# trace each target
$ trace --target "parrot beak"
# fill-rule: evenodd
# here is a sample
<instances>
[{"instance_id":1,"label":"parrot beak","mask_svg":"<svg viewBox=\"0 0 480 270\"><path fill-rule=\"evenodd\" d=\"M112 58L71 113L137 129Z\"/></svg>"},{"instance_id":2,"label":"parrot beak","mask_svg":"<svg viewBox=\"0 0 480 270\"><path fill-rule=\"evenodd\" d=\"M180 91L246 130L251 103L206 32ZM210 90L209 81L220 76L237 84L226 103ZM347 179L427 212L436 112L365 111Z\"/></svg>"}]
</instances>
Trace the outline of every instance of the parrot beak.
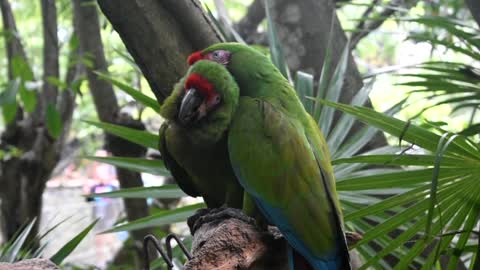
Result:
<instances>
[{"instance_id":1,"label":"parrot beak","mask_svg":"<svg viewBox=\"0 0 480 270\"><path fill-rule=\"evenodd\" d=\"M197 90L193 88L187 90L185 95L182 100L178 116L179 121L184 125L188 125L204 116L204 115L201 111L202 104L204 103L205 97Z\"/></svg>"}]
</instances>

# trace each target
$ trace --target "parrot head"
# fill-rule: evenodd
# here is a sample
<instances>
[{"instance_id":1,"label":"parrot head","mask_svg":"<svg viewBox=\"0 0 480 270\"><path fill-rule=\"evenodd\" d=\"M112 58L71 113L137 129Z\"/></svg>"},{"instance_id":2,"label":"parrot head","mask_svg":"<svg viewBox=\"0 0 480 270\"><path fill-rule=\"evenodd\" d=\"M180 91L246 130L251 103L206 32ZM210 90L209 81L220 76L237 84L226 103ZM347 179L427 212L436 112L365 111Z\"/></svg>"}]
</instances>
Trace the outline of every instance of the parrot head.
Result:
<instances>
[{"instance_id":1,"label":"parrot head","mask_svg":"<svg viewBox=\"0 0 480 270\"><path fill-rule=\"evenodd\" d=\"M206 49L199 51L193 53L189 56L187 61L189 65L193 65L195 63L200 60L208 60L216 62L227 67L231 71L236 68L240 67L244 68L244 64L248 64L250 60L255 60L252 62L257 63L262 60L264 60L260 58L266 56L261 53L252 47L239 43L218 43L208 47Z\"/></svg>"},{"instance_id":2,"label":"parrot head","mask_svg":"<svg viewBox=\"0 0 480 270\"><path fill-rule=\"evenodd\" d=\"M238 101L239 92L235 82L224 66L220 65L215 62L209 61L197 61L190 69L183 83L183 94L178 112L178 121L185 126L193 125L199 123L208 116L215 113L224 113L225 110L230 111L235 108Z\"/></svg>"},{"instance_id":3,"label":"parrot head","mask_svg":"<svg viewBox=\"0 0 480 270\"><path fill-rule=\"evenodd\" d=\"M219 64L225 66L232 75L240 88L241 94L246 96L255 95L258 88L258 83L262 83L279 82L283 84L289 84L289 82L282 76L280 72L270 60L267 56L254 48L240 43L217 43L203 50L192 53L188 58L188 64L192 65L201 60L208 60Z\"/></svg>"},{"instance_id":4,"label":"parrot head","mask_svg":"<svg viewBox=\"0 0 480 270\"><path fill-rule=\"evenodd\" d=\"M188 64L191 65L195 64L198 60L209 60L225 66L235 79L239 85L241 91L248 91L248 86L252 86L252 83L257 82L260 77L264 79L268 78L270 74L276 73L280 74L277 68L273 64L267 56L250 46L238 43L217 43L203 50L192 53L188 58Z\"/></svg>"}]
</instances>

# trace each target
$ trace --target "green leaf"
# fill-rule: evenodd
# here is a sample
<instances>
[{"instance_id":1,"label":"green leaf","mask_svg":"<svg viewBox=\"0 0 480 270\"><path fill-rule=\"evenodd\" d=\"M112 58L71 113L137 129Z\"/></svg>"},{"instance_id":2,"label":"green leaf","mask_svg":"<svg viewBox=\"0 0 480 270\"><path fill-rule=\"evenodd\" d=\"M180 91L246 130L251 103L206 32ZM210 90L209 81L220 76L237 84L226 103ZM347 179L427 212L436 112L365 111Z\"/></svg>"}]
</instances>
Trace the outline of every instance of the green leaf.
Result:
<instances>
[{"instance_id":1,"label":"green leaf","mask_svg":"<svg viewBox=\"0 0 480 270\"><path fill-rule=\"evenodd\" d=\"M12 73L14 78L19 78L23 81L33 81L34 79L34 75L32 70L28 63L21 57L19 56L14 56L12 60Z\"/></svg>"},{"instance_id":2,"label":"green leaf","mask_svg":"<svg viewBox=\"0 0 480 270\"><path fill-rule=\"evenodd\" d=\"M328 86L326 93L325 99L330 101L337 102L340 97L345 77L345 73L348 65L348 61L350 53L350 46L348 41L343 51L336 68ZM334 115L334 109L329 107L323 107L318 121L320 129L322 130L327 137L331 131L331 125L333 121Z\"/></svg>"},{"instance_id":3,"label":"green leaf","mask_svg":"<svg viewBox=\"0 0 480 270\"><path fill-rule=\"evenodd\" d=\"M34 225L36 222L36 218L35 218L30 222L28 223L24 229L22 229L20 233L15 237L13 243L7 243L7 246L4 251L1 252L1 259L0 261L4 262L8 262L10 263L14 262L17 257L18 256L21 249L24 245L27 238Z\"/></svg>"},{"instance_id":4,"label":"green leaf","mask_svg":"<svg viewBox=\"0 0 480 270\"><path fill-rule=\"evenodd\" d=\"M398 166L434 166L435 155L415 155L403 154L401 155L366 155L356 156L349 158L345 158L337 159L332 161L332 165L344 164L361 163L389 166L395 165ZM442 168L449 167L454 167L458 168L459 164L468 167L474 167L478 166L478 162L465 163L465 159L459 157L449 156L444 156L442 160Z\"/></svg>"},{"instance_id":5,"label":"green leaf","mask_svg":"<svg viewBox=\"0 0 480 270\"><path fill-rule=\"evenodd\" d=\"M22 102L24 108L26 112L30 113L34 112L35 109L37 104L37 98L35 90L29 90L27 89L23 86L21 86L19 94L20 94L20 98Z\"/></svg>"},{"instance_id":6,"label":"green leaf","mask_svg":"<svg viewBox=\"0 0 480 270\"><path fill-rule=\"evenodd\" d=\"M188 196L178 187L179 186L172 184L167 185L148 187L126 188L115 191L110 192L89 194L88 197L94 197L117 198L149 198L172 199L177 199Z\"/></svg>"},{"instance_id":7,"label":"green leaf","mask_svg":"<svg viewBox=\"0 0 480 270\"><path fill-rule=\"evenodd\" d=\"M450 18L443 17L437 16L424 16L417 18L407 18L402 20L406 21L415 22L431 27L441 28L447 31L454 36L462 40L465 44L473 46L480 50L480 41L475 37L479 34L474 31L476 30L471 28L463 22L457 21ZM469 29L472 31L470 32L465 31L461 29Z\"/></svg>"},{"instance_id":8,"label":"green leaf","mask_svg":"<svg viewBox=\"0 0 480 270\"><path fill-rule=\"evenodd\" d=\"M109 233L123 231L130 231L148 228L161 226L184 221L189 217L194 214L197 209L204 208L207 206L203 203L194 204L186 206L171 210L164 210L159 213L124 224L119 225L113 228L101 233Z\"/></svg>"},{"instance_id":9,"label":"green leaf","mask_svg":"<svg viewBox=\"0 0 480 270\"><path fill-rule=\"evenodd\" d=\"M6 88L0 95L0 105L2 108L2 112L4 119L4 120L7 124L12 122L15 118L17 110L17 107L16 96L18 92L20 85L21 81L17 78L12 80L8 83L8 84Z\"/></svg>"},{"instance_id":10,"label":"green leaf","mask_svg":"<svg viewBox=\"0 0 480 270\"><path fill-rule=\"evenodd\" d=\"M7 124L11 123L15 118L16 117L17 109L17 103L12 103L14 104L7 104L2 107L2 112L4 120Z\"/></svg>"},{"instance_id":11,"label":"green leaf","mask_svg":"<svg viewBox=\"0 0 480 270\"><path fill-rule=\"evenodd\" d=\"M265 9L268 27L267 32L269 43L272 61L275 66L279 69L282 74L287 80L291 81L290 73L283 50L277 32L276 28L270 13L271 3L270 5L270 0L264 0Z\"/></svg>"},{"instance_id":12,"label":"green leaf","mask_svg":"<svg viewBox=\"0 0 480 270\"><path fill-rule=\"evenodd\" d=\"M327 138L327 140L331 153L337 153L339 148L346 140L348 141L347 135L348 135L355 122L353 116L346 114L342 114L339 120L335 124L335 126ZM373 86L375 79L373 78L361 89L357 93L353 98L350 105L363 105L368 99L369 94Z\"/></svg>"},{"instance_id":13,"label":"green leaf","mask_svg":"<svg viewBox=\"0 0 480 270\"><path fill-rule=\"evenodd\" d=\"M155 175L170 176L169 171L165 167L163 161L157 159L155 160L141 158L121 157L103 157L87 156L83 158L95 161L106 163L114 166L123 168L142 173L147 173Z\"/></svg>"},{"instance_id":14,"label":"green leaf","mask_svg":"<svg viewBox=\"0 0 480 270\"><path fill-rule=\"evenodd\" d=\"M76 79L72 82L68 88L68 90L70 90L74 92L75 93L81 94L80 92L80 88L82 84L85 80L85 78L83 77Z\"/></svg>"},{"instance_id":15,"label":"green leaf","mask_svg":"<svg viewBox=\"0 0 480 270\"><path fill-rule=\"evenodd\" d=\"M313 79L313 75L304 72L298 71L296 75L295 86L295 88L300 99L307 112L308 112L313 115L313 101L307 98L313 96L313 86L314 82Z\"/></svg>"},{"instance_id":16,"label":"green leaf","mask_svg":"<svg viewBox=\"0 0 480 270\"><path fill-rule=\"evenodd\" d=\"M46 117L46 121L47 129L51 136L56 139L59 137L62 132L63 126L61 116L54 104L48 104L47 108Z\"/></svg>"},{"instance_id":17,"label":"green leaf","mask_svg":"<svg viewBox=\"0 0 480 270\"><path fill-rule=\"evenodd\" d=\"M7 85L6 89L0 94L0 106L3 106L7 104L15 103L16 95L20 86L20 81L18 78L11 80Z\"/></svg>"},{"instance_id":18,"label":"green leaf","mask_svg":"<svg viewBox=\"0 0 480 270\"><path fill-rule=\"evenodd\" d=\"M26 88L25 83L28 82L34 81L34 75L32 70L28 63L20 56L15 56L12 60L12 73L14 78L20 78L21 82L19 89L20 98L23 103L26 112L32 113L36 107L37 101L36 93L34 90L30 90Z\"/></svg>"},{"instance_id":19,"label":"green leaf","mask_svg":"<svg viewBox=\"0 0 480 270\"><path fill-rule=\"evenodd\" d=\"M324 99L327 92L328 86L331 78L332 60L332 52L333 32L335 21L333 18L336 16L332 16L332 20L331 22L328 42L322 67L322 69L318 83L317 93L315 102L314 111L312 116L319 124L322 108L322 104L317 99Z\"/></svg>"},{"instance_id":20,"label":"green leaf","mask_svg":"<svg viewBox=\"0 0 480 270\"><path fill-rule=\"evenodd\" d=\"M49 259L55 264L60 265L67 256L71 254L73 251L80 243L93 228L98 221L100 219L97 219L93 222L73 238L58 251Z\"/></svg>"},{"instance_id":21,"label":"green leaf","mask_svg":"<svg viewBox=\"0 0 480 270\"><path fill-rule=\"evenodd\" d=\"M144 94L138 90L110 76L110 75L98 72L93 72L98 75L99 78L107 81L118 87L118 89L122 90L124 92L129 95L138 102L142 104L147 107L149 107L155 111L159 113L161 105L154 99Z\"/></svg>"},{"instance_id":22,"label":"green leaf","mask_svg":"<svg viewBox=\"0 0 480 270\"><path fill-rule=\"evenodd\" d=\"M437 193L438 185L440 170L440 164L447 148L453 141L458 135L454 135L449 138L447 137L451 134L445 133L441 138L438 144L437 149L435 153L435 159L434 166L431 183L431 190L429 196L430 200L430 204L427 215L427 223L425 233L427 237L431 237L430 233L433 220L434 212L437 202Z\"/></svg>"},{"instance_id":23,"label":"green leaf","mask_svg":"<svg viewBox=\"0 0 480 270\"><path fill-rule=\"evenodd\" d=\"M99 122L89 121L83 121L94 126L98 127L111 134L122 138L129 141L148 148L156 149L158 148L159 136L145 131L129 128L123 126L112 124Z\"/></svg>"},{"instance_id":24,"label":"green leaf","mask_svg":"<svg viewBox=\"0 0 480 270\"><path fill-rule=\"evenodd\" d=\"M381 174L358 177L337 181L337 189L341 191L344 190L358 190L381 189L385 189L397 187L408 188L414 187L419 184L425 183L431 181L431 177L434 169L421 169L417 170L405 171L387 174ZM458 174L458 168L446 168L442 170L442 177L453 176Z\"/></svg>"},{"instance_id":25,"label":"green leaf","mask_svg":"<svg viewBox=\"0 0 480 270\"><path fill-rule=\"evenodd\" d=\"M52 85L56 86L57 87L61 90L63 90L67 88L67 84L63 81L62 81L58 78L54 76L50 76L46 78L46 81Z\"/></svg>"},{"instance_id":26,"label":"green leaf","mask_svg":"<svg viewBox=\"0 0 480 270\"><path fill-rule=\"evenodd\" d=\"M321 102L326 105L340 110L353 115L360 120L368 124L378 128L397 137L403 136L403 140L410 142L433 152L436 150L437 143L440 139L440 136L426 129L411 124L405 132L404 128L408 124L404 121L400 120L375 111L371 109L362 107L352 106L330 102L322 99ZM480 157L479 151L465 140L460 140L460 139L453 142L449 150L460 155L466 155L476 159Z\"/></svg>"},{"instance_id":27,"label":"green leaf","mask_svg":"<svg viewBox=\"0 0 480 270\"><path fill-rule=\"evenodd\" d=\"M465 136L473 136L479 134L480 134L480 123L469 126L458 134Z\"/></svg>"}]
</instances>

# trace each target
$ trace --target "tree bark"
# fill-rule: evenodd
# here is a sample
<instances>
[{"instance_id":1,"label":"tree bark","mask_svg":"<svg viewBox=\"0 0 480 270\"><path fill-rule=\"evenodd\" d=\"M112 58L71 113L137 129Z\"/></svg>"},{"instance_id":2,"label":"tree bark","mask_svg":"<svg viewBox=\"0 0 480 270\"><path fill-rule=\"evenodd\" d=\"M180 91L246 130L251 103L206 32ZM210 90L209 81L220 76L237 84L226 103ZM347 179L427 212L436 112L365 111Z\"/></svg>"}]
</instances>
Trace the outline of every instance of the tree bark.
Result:
<instances>
[{"instance_id":1,"label":"tree bark","mask_svg":"<svg viewBox=\"0 0 480 270\"><path fill-rule=\"evenodd\" d=\"M480 27L480 2L477 0L465 0L465 2L473 17L479 27Z\"/></svg>"},{"instance_id":2,"label":"tree bark","mask_svg":"<svg viewBox=\"0 0 480 270\"><path fill-rule=\"evenodd\" d=\"M0 263L0 270L60 270L60 268L50 261L46 259L29 259L27 260L26 260L14 263Z\"/></svg>"},{"instance_id":3,"label":"tree bark","mask_svg":"<svg viewBox=\"0 0 480 270\"><path fill-rule=\"evenodd\" d=\"M58 91L58 87L55 85L49 82L49 77L59 79L59 52L57 30L57 17L55 4L55 0L41 0L43 31L43 38L44 42L43 51L44 62L43 69L44 73L43 78L44 83L42 96L43 98L43 107L45 108L50 104L55 105Z\"/></svg>"},{"instance_id":4,"label":"tree bark","mask_svg":"<svg viewBox=\"0 0 480 270\"><path fill-rule=\"evenodd\" d=\"M117 100L112 85L108 81L99 79L93 71L99 71L103 73L108 73L108 68L104 53L97 10L97 7L89 4L90 0L73 0L75 23L79 38L81 50L84 55L91 55L93 65L87 68L87 76L91 92L99 119L103 122L107 122L139 129L145 129L144 125L139 121L133 119L128 115L124 114L120 114ZM115 156L134 157L144 157L146 152L144 148L120 138L112 135L106 134L105 139L105 149ZM145 199L125 199L124 202L128 221L132 221L149 215L148 205ZM116 167L117 177L121 188L140 187L144 185L140 174ZM136 231L132 233L134 241L141 243L144 236L151 232L149 229L145 229ZM135 246L139 257L142 258L141 244Z\"/></svg>"},{"instance_id":5,"label":"tree bark","mask_svg":"<svg viewBox=\"0 0 480 270\"><path fill-rule=\"evenodd\" d=\"M332 62L332 66L331 70L334 70L341 57L343 51L347 43L347 37L341 26L340 22L335 11L335 3L330 0L307 0L301 1L273 0L270 7L272 18L277 28L278 35L286 56L288 65L293 75L298 71L303 71L314 75L315 80L319 78L322 71L328 45L330 49ZM363 82L351 52L349 55L348 64L339 102L349 104L352 99L355 95L363 86ZM378 133L363 151L386 145L385 137L382 134ZM357 122L349 133L353 135L360 129L361 125ZM335 119L339 118L341 114L336 112ZM366 105L371 106L369 101Z\"/></svg>"},{"instance_id":6,"label":"tree bark","mask_svg":"<svg viewBox=\"0 0 480 270\"><path fill-rule=\"evenodd\" d=\"M31 237L37 234L42 204L42 196L45 184L58 161L63 144L63 140L57 140L50 135L45 126L43 115L42 100L48 100L52 105L56 106L56 87L48 84L46 79L41 94L37 93L37 113L28 114L20 107L17 111L17 118L7 126L1 137L1 148L7 151L13 147L20 149L23 154L0 161L0 196L1 200L2 232L4 240L9 240L21 226L36 217L38 221L31 232ZM42 16L44 36L44 66L45 74L44 79L51 76L58 78L58 40L56 36L57 28L55 1L42 0ZM7 0L0 0L0 7L2 14L4 29L11 34L6 36L6 45L9 68L8 73L9 79L14 79L12 64L15 57L20 57L28 64L27 58L19 37L11 8ZM67 113L71 113L70 105L66 105Z\"/></svg>"},{"instance_id":7,"label":"tree bark","mask_svg":"<svg viewBox=\"0 0 480 270\"><path fill-rule=\"evenodd\" d=\"M288 270L287 255L287 245L280 233L272 228L268 231L264 231L256 226L237 219L227 219L222 221L217 220L204 224L195 232L192 247L192 252L193 258L185 266L185 270L205 270L209 269L228 270L254 270L267 270L271 269L282 270Z\"/></svg>"},{"instance_id":8,"label":"tree bark","mask_svg":"<svg viewBox=\"0 0 480 270\"><path fill-rule=\"evenodd\" d=\"M2 15L3 27L7 32L5 40L5 45L8 59L13 59L16 55L27 61L26 54L20 39L19 34L17 30L16 24L11 7L8 0L0 0L0 7ZM8 65L7 74L9 79L13 79L12 66L12 62L8 60Z\"/></svg>"},{"instance_id":9,"label":"tree bark","mask_svg":"<svg viewBox=\"0 0 480 270\"><path fill-rule=\"evenodd\" d=\"M190 231L193 236L192 247L192 259L186 263L185 270L207 270L211 269L226 270L268 270L272 269L281 270L285 270L289 269L287 253L288 253L288 244L278 229L272 226L268 226L268 228L260 227L255 223L255 220L247 216L240 209L224 208L218 209L201 209L194 215L188 219L188 223ZM358 233L347 233L346 237L348 246L352 246L363 238ZM357 269L360 265L357 257L353 257L351 261L352 268ZM305 268L296 266L300 269L307 269Z\"/></svg>"},{"instance_id":10,"label":"tree bark","mask_svg":"<svg viewBox=\"0 0 480 270\"><path fill-rule=\"evenodd\" d=\"M108 73L108 66L105 58L103 44L101 40L99 20L96 8L97 7L87 3L90 1L76 0L73 1L74 13L74 20L83 57L85 57L91 61L91 66L87 68L86 72L90 90L98 116L101 121L113 123L119 110L117 100L111 84L105 80L100 80L94 72Z\"/></svg>"},{"instance_id":11,"label":"tree bark","mask_svg":"<svg viewBox=\"0 0 480 270\"><path fill-rule=\"evenodd\" d=\"M205 47L210 44L221 41L212 29L209 35L203 34L201 44L191 44L199 40L192 37L197 35L197 31L191 31L191 27L182 22L185 18L193 18L193 15L186 16L181 14L199 14L195 17L204 22L206 26L211 27L201 9L194 5L194 0L171 1L135 0L125 2L120 5L114 0L98 0L100 7L122 39L128 50L144 74L160 103L170 92L173 86L186 71L186 59L191 52ZM351 56L345 88L350 93L349 98L361 87L362 81ZM311 15L317 20L324 15L328 17L322 23L314 26L327 30L318 34L322 36L329 32L334 6L325 7L315 4L315 8L319 9L323 12ZM334 29L334 37L337 32L341 34L333 44L334 50L333 61L337 62L346 43L346 37L341 28L336 17L337 24ZM316 74L320 74L320 70L323 59L328 37L323 37L320 49L314 51L321 53L315 62L311 61L305 66L299 66L298 68L311 67ZM235 242L227 238L223 240L226 248L237 249ZM215 258L216 254L206 249L206 255L201 257L210 257ZM301 38L306 39L312 35L308 32ZM227 254L222 262L231 258ZM286 1L297 6L298 2ZM225 231L229 231L232 227L228 227ZM302 54L302 58L307 57Z\"/></svg>"},{"instance_id":12,"label":"tree bark","mask_svg":"<svg viewBox=\"0 0 480 270\"><path fill-rule=\"evenodd\" d=\"M279 38L283 48L290 68L293 74L300 70L312 74L318 79L321 73L328 45L331 44L332 69L336 66L347 43L347 38L336 15L334 2L330 0L326 0L318 1L314 0L296 1L294 2L286 0L273 0L270 8L272 17L277 27ZM349 55L348 65L341 100L343 102L349 102L350 100L363 85L362 79L352 56L353 55Z\"/></svg>"},{"instance_id":13,"label":"tree bark","mask_svg":"<svg viewBox=\"0 0 480 270\"><path fill-rule=\"evenodd\" d=\"M98 0L100 7L122 39L128 50L142 71L158 101L162 102L170 93L174 85L185 73L187 69L186 59L193 51L202 49L211 44L221 42L220 38L212 24L201 8L198 0L167 0L163 1L147 0L140 0L124 1L120 6L116 0Z\"/></svg>"}]
</instances>

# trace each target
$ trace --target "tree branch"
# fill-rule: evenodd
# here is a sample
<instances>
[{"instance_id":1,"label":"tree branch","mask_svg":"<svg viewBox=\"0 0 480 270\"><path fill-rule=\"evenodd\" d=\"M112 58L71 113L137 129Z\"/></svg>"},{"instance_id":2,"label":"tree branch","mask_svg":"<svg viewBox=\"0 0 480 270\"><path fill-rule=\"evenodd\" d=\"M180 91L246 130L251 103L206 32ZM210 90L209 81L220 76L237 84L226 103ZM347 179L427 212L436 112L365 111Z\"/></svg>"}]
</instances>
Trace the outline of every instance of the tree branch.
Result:
<instances>
[{"instance_id":1,"label":"tree branch","mask_svg":"<svg viewBox=\"0 0 480 270\"><path fill-rule=\"evenodd\" d=\"M351 41L350 46L352 50L357 46L361 39L365 38L367 36L372 32L377 29L388 19L397 12L399 7L410 8L414 6L417 2L417 0L410 1L406 0L392 0L389 4L378 16L367 23L369 16L374 12L374 7L379 1L375 0L372 3L362 15L362 19L355 29L357 32L353 33L351 37Z\"/></svg>"},{"instance_id":2,"label":"tree branch","mask_svg":"<svg viewBox=\"0 0 480 270\"><path fill-rule=\"evenodd\" d=\"M293 74L300 70L313 74L316 79L318 79L322 70L326 52L329 45L331 46L332 71L338 62L347 43L347 37L341 26L340 22L336 14L333 0L309 0L299 1L277 0L271 1L271 9L272 18L276 25L279 38L285 53L288 64ZM348 104L350 100L363 85L362 79L352 56L350 54L342 93L341 102Z\"/></svg>"},{"instance_id":3,"label":"tree branch","mask_svg":"<svg viewBox=\"0 0 480 270\"><path fill-rule=\"evenodd\" d=\"M92 64L86 71L90 89L98 116L101 121L113 123L119 109L116 97L111 84L104 80L100 80L94 71L108 73L107 62L105 58L104 51L99 28L99 21L96 6L92 6L88 0L74 0L73 4L76 28L83 57L86 57Z\"/></svg>"},{"instance_id":4,"label":"tree branch","mask_svg":"<svg viewBox=\"0 0 480 270\"><path fill-rule=\"evenodd\" d=\"M43 62L43 92L42 99L43 105L39 108L46 108L48 104L56 105L56 102L58 90L57 86L49 82L49 78L59 79L59 51L57 31L57 20L55 0L41 0L42 19L43 29L43 41L44 39L43 54L44 59Z\"/></svg>"},{"instance_id":5,"label":"tree branch","mask_svg":"<svg viewBox=\"0 0 480 270\"><path fill-rule=\"evenodd\" d=\"M26 260L14 263L0 263L0 270L59 270L61 269L50 261L45 259L29 259L27 260Z\"/></svg>"},{"instance_id":6,"label":"tree branch","mask_svg":"<svg viewBox=\"0 0 480 270\"><path fill-rule=\"evenodd\" d=\"M246 15L234 26L236 30L245 41L249 44L254 43L252 42L256 40L253 37L259 36L258 35L257 29L259 25L265 18L265 11L263 3L264 0L255 0L248 8Z\"/></svg>"},{"instance_id":7,"label":"tree branch","mask_svg":"<svg viewBox=\"0 0 480 270\"><path fill-rule=\"evenodd\" d=\"M18 32L13 12L9 3L8 0L0 0L0 8L2 15L3 27L6 33L4 36L5 46L7 54L7 65L8 63L7 75L9 80L14 79L13 68L13 60L15 57L19 57L26 63L28 63L27 57ZM1 137L2 144L15 144L15 142L19 140L17 135L20 133L20 129L18 125L18 122L23 119L23 110L20 106L17 110L15 120L8 124Z\"/></svg>"},{"instance_id":8,"label":"tree branch","mask_svg":"<svg viewBox=\"0 0 480 270\"><path fill-rule=\"evenodd\" d=\"M16 24L11 7L8 0L0 0L0 9L2 14L3 26L4 30L8 33L5 36L5 43L7 52L8 64L8 68L7 73L9 79L13 79L12 66L12 59L16 56L20 57L27 62L27 59L25 51L20 39L20 35L18 33Z\"/></svg>"},{"instance_id":9,"label":"tree branch","mask_svg":"<svg viewBox=\"0 0 480 270\"><path fill-rule=\"evenodd\" d=\"M355 28L359 30L364 29L368 17L370 17L373 12L375 7L379 2L381 0L373 0L371 4L368 7L363 13L360 18L361 18L361 20ZM352 41L352 38L351 39Z\"/></svg>"},{"instance_id":10,"label":"tree branch","mask_svg":"<svg viewBox=\"0 0 480 270\"><path fill-rule=\"evenodd\" d=\"M245 216L240 210L234 209L225 209L237 217L225 215L215 217L216 209L202 209L189 219L188 223L193 236L192 249L193 258L185 266L185 270L199 270L216 269L221 270L252 269L262 270L273 269L284 270L288 269L287 254L287 245L280 233L272 227L267 231L255 225L254 221Z\"/></svg>"},{"instance_id":11,"label":"tree branch","mask_svg":"<svg viewBox=\"0 0 480 270\"><path fill-rule=\"evenodd\" d=\"M79 35L80 47L84 55L90 54L92 58L93 66L87 68L87 76L91 92L99 119L104 122L108 122L136 129L144 130L146 128L141 121L132 119L131 115L120 113L119 106L111 83L105 80L100 79L93 71L99 71L103 73L108 73L108 68L104 53L103 44L101 39L100 26L96 7L85 3L90 3L90 0L73 0L76 30ZM118 137L106 133L105 138L105 144L104 148L115 156L130 157L144 157L146 152L145 148ZM149 215L149 211L147 203L145 199L125 199L124 201L128 220L132 221ZM143 184L141 174L136 172L116 167L117 178L121 188L141 187ZM149 228L132 232L132 239L136 242L141 242L146 234L150 233ZM134 245L138 255L142 257L140 245Z\"/></svg>"},{"instance_id":12,"label":"tree branch","mask_svg":"<svg viewBox=\"0 0 480 270\"><path fill-rule=\"evenodd\" d=\"M203 49L209 45L221 41L212 24L196 0L186 0L182 1L174 0L157 1L153 0L140 0L124 1L120 6L116 0L98 0L100 7L122 39L128 50L142 71L158 101L162 102L170 93L174 84L184 75L187 69L186 58L195 50Z\"/></svg>"},{"instance_id":13,"label":"tree branch","mask_svg":"<svg viewBox=\"0 0 480 270\"><path fill-rule=\"evenodd\" d=\"M185 270L205 270L209 269L228 270L246 269L265 270L275 269L278 270L284 270L288 269L287 250L288 244L276 227L269 226L268 229L257 226L254 220L246 216L241 210L229 208L222 208L218 209L201 209L196 214L189 218L188 223L191 232L193 236L192 249L193 258L185 264ZM347 234L348 245L351 246L362 239L361 235L354 233Z\"/></svg>"},{"instance_id":14,"label":"tree branch","mask_svg":"<svg viewBox=\"0 0 480 270\"><path fill-rule=\"evenodd\" d=\"M68 58L68 67L67 72L65 76L65 81L67 88L62 91L58 99L57 109L62 117L63 129L59 139L59 144L56 145L62 150L67 140L68 134L71 126L73 113L75 108L75 100L78 89L73 89L74 83L78 81L84 75L85 71L84 67L78 59L81 55L79 46L74 47L70 47L70 50ZM76 28L73 22L73 38L77 38ZM65 158L64 157L64 152L65 151L61 150L61 159Z\"/></svg>"}]
</instances>

